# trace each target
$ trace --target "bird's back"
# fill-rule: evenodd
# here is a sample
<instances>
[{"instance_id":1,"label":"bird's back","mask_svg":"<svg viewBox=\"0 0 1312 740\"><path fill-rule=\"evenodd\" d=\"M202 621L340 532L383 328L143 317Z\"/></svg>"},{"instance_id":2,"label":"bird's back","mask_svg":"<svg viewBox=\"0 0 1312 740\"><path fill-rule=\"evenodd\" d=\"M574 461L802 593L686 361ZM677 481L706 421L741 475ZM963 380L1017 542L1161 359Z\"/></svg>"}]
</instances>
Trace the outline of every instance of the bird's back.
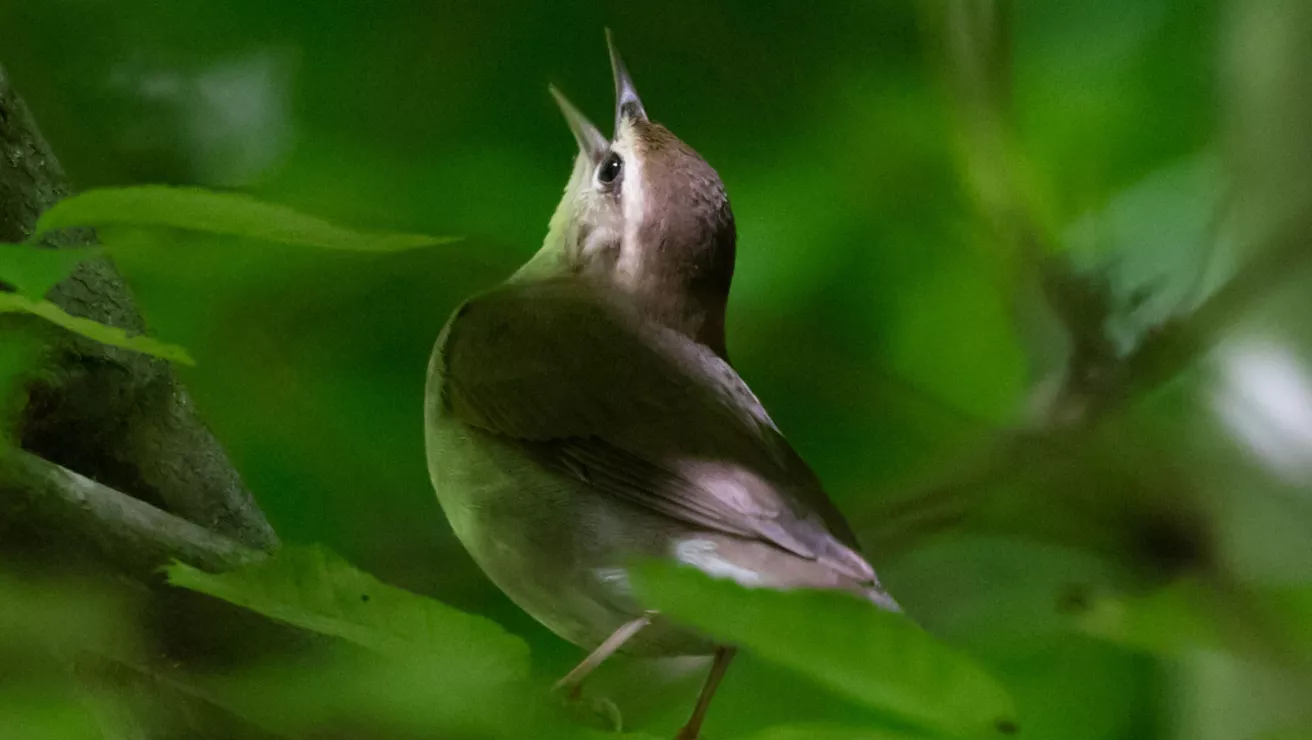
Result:
<instances>
[{"instance_id":1,"label":"bird's back","mask_svg":"<svg viewBox=\"0 0 1312 740\"><path fill-rule=\"evenodd\" d=\"M856 551L855 537L809 468L783 438L755 396L727 363L706 347L644 318L620 297L572 276L511 282L469 301L457 311L440 337L430 367L427 405L430 469L449 516L488 505L479 495L545 496L545 501L523 501L523 507L569 513L571 502L553 500L562 484L580 492L619 512L640 512L676 532L663 555L678 549L680 531L727 537L718 546L735 565L752 572L755 562L773 569L778 578L754 581L779 587L802 586L841 587L887 601L869 565ZM521 484L534 492L503 493ZM553 491L543 494L543 480L552 480Z\"/></svg>"}]
</instances>

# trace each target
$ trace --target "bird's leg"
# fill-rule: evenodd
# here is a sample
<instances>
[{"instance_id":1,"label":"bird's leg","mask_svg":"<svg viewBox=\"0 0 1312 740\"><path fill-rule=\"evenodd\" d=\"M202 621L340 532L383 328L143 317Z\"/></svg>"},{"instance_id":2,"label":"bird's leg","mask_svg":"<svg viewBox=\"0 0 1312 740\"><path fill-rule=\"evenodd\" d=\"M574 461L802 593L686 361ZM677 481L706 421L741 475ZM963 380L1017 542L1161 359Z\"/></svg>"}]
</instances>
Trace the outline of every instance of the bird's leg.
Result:
<instances>
[{"instance_id":1,"label":"bird's leg","mask_svg":"<svg viewBox=\"0 0 1312 740\"><path fill-rule=\"evenodd\" d=\"M727 669L729 664L736 652L735 648L726 646L718 648L709 674L699 696L692 715L688 721L678 734L675 740L697 740L703 721L711 700Z\"/></svg>"},{"instance_id":2,"label":"bird's leg","mask_svg":"<svg viewBox=\"0 0 1312 740\"><path fill-rule=\"evenodd\" d=\"M583 680L626 642L641 630L652 623L652 614L647 614L623 625L619 628L570 672L554 685L555 690L569 689L571 698L577 698L580 686Z\"/></svg>"}]
</instances>

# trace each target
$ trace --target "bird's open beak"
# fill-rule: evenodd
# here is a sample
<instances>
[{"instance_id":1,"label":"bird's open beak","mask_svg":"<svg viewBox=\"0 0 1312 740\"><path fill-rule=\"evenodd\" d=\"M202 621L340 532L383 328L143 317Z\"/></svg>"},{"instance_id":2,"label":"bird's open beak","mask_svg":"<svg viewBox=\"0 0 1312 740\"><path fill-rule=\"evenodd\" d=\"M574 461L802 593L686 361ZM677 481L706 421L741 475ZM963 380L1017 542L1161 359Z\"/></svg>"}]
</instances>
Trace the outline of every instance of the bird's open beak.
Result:
<instances>
[{"instance_id":1,"label":"bird's open beak","mask_svg":"<svg viewBox=\"0 0 1312 740\"><path fill-rule=\"evenodd\" d=\"M615 45L611 31L606 28L606 36L616 90L615 127L617 137L622 123L625 119L633 121L647 121L647 116L642 103L637 94L631 78Z\"/></svg>"},{"instance_id":2,"label":"bird's open beak","mask_svg":"<svg viewBox=\"0 0 1312 740\"><path fill-rule=\"evenodd\" d=\"M610 144L606 137L557 89L553 86L549 86L549 90L559 106L582 152L594 162L599 162L609 148Z\"/></svg>"},{"instance_id":3,"label":"bird's open beak","mask_svg":"<svg viewBox=\"0 0 1312 740\"><path fill-rule=\"evenodd\" d=\"M615 45L611 31L606 28L606 36L616 91L615 116L615 131L617 136L624 121L644 121L648 120L642 103L637 94L630 76ZM549 86L549 90L559 106L582 152L595 162L599 162L611 146L609 141L555 86Z\"/></svg>"}]
</instances>

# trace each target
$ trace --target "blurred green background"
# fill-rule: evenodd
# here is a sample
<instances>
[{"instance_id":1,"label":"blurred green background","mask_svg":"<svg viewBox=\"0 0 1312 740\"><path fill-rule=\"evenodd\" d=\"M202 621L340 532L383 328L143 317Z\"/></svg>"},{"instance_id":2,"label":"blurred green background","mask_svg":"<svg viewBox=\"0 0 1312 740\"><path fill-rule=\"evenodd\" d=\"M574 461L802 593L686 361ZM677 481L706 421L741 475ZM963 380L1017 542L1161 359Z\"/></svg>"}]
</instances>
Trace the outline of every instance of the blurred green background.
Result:
<instances>
[{"instance_id":1,"label":"blurred green background","mask_svg":"<svg viewBox=\"0 0 1312 740\"><path fill-rule=\"evenodd\" d=\"M1001 123L979 113L959 52L948 3L508 3L399 0L98 2L0 2L0 56L77 188L159 182L239 189L362 229L463 235L463 242L396 255L332 253L174 233L132 237L116 257L157 337L186 346L199 362L181 374L284 541L325 543L381 579L491 617L530 641L545 671L563 672L580 655L514 608L478 571L451 535L426 478L420 408L425 366L436 333L460 299L501 279L538 249L576 148L545 87L554 82L596 121L610 121L611 83L601 29L612 27L649 113L694 146L723 176L738 220L739 260L730 309L729 348L735 364L856 526L886 584L921 624L981 658L1017 695L1025 738L1250 738L1307 720L1308 658L1245 620L1255 592L1304 593L1312 579L1312 397L1308 377L1307 285L1294 281L1248 302L1221 345L1163 383L1143 384L1098 424L1060 423L1047 409L1072 344L1034 286L1034 259L1015 234L1036 233L1071 273L1108 288L1112 311L1103 328L1127 355L1151 325L1188 315L1277 230L1306 213L1306 77L1307 14L1298 2L1185 0L1017 0L1004 15ZM844 718L854 710L751 658L734 667L711 716L708 737L725 737L787 720ZM1144 629L1125 614L1180 578L1204 582L1207 610L1234 640L1180 647L1176 610ZM639 727L672 728L690 703L697 677L644 701L649 667L611 666L617 701ZM1270 629L1276 635L1312 629L1305 610Z\"/></svg>"}]
</instances>

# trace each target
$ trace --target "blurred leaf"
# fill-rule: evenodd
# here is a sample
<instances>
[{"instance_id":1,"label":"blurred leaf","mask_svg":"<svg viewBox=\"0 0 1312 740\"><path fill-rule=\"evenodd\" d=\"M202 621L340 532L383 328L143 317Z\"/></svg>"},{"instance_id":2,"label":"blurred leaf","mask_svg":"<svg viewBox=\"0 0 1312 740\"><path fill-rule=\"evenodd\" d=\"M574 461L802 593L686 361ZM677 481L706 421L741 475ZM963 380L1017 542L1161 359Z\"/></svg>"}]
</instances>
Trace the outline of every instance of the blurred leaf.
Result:
<instances>
[{"instance_id":1,"label":"blurred leaf","mask_svg":"<svg viewBox=\"0 0 1312 740\"><path fill-rule=\"evenodd\" d=\"M1116 577L1110 565L1089 551L1015 536L1007 537L976 534L962 534L925 543L879 572L885 584L892 584L901 604L930 632L956 643L968 644L1006 642L1032 644L1038 636L1070 633L1070 618L1065 607L1072 601L1078 602L1085 592L1098 592Z\"/></svg>"},{"instance_id":2,"label":"blurred leaf","mask_svg":"<svg viewBox=\"0 0 1312 740\"><path fill-rule=\"evenodd\" d=\"M1121 645L1161 655L1174 656L1187 649L1203 647L1218 647L1223 643L1211 616L1207 611L1206 594L1201 585L1193 581L1181 581L1142 597L1106 596L1094 599L1087 610L1075 619L1075 624L1083 631Z\"/></svg>"},{"instance_id":3,"label":"blurred leaf","mask_svg":"<svg viewBox=\"0 0 1312 740\"><path fill-rule=\"evenodd\" d=\"M1024 390L1025 361L1020 339L989 264L977 254L965 252L944 255L939 262L906 280L889 298L896 300L897 316L880 348L897 374L911 380L932 397L977 418L1005 422L1013 419Z\"/></svg>"},{"instance_id":4,"label":"blurred leaf","mask_svg":"<svg viewBox=\"0 0 1312 740\"><path fill-rule=\"evenodd\" d=\"M39 218L34 238L60 228L117 225L156 226L198 231L298 245L351 251L390 252L451 242L453 238L406 234L371 234L345 229L281 205L264 203L243 194L214 192L197 189L160 186L139 186L123 188L91 190L58 202Z\"/></svg>"},{"instance_id":5,"label":"blurred leaf","mask_svg":"<svg viewBox=\"0 0 1312 740\"><path fill-rule=\"evenodd\" d=\"M748 736L749 740L924 740L931 736L869 728L820 723L808 724L786 725L772 727L764 731Z\"/></svg>"},{"instance_id":6,"label":"blurred leaf","mask_svg":"<svg viewBox=\"0 0 1312 740\"><path fill-rule=\"evenodd\" d=\"M67 654L85 650L107 656L130 657L138 652L137 637L131 626L131 613L120 595L101 584L73 579L28 580L0 573L0 649L49 650Z\"/></svg>"},{"instance_id":7,"label":"blurred leaf","mask_svg":"<svg viewBox=\"0 0 1312 740\"><path fill-rule=\"evenodd\" d=\"M1088 213L1073 221L1062 238L1075 269L1105 279L1113 306L1105 329L1123 352L1135 347L1146 333L1174 317L1188 313L1225 277L1224 261L1233 258L1224 242L1220 216L1226 184L1218 157L1204 152L1160 169L1115 195L1101 211Z\"/></svg>"},{"instance_id":8,"label":"blurred leaf","mask_svg":"<svg viewBox=\"0 0 1312 740\"><path fill-rule=\"evenodd\" d=\"M1312 724L1306 724L1298 726L1286 728L1276 731L1262 734L1254 739L1257 740L1312 740Z\"/></svg>"},{"instance_id":9,"label":"blurred leaf","mask_svg":"<svg viewBox=\"0 0 1312 740\"><path fill-rule=\"evenodd\" d=\"M589 740L655 740L641 733L618 735L581 726L546 685L532 681L502 681L475 666L450 664L424 655L392 656L340 650L325 658L307 662L269 664L245 673L205 676L192 684L195 694L269 731L295 736L316 735L314 731L330 727L345 730L348 737L393 737L398 730L409 736L424 737Z\"/></svg>"},{"instance_id":10,"label":"blurred leaf","mask_svg":"<svg viewBox=\"0 0 1312 740\"><path fill-rule=\"evenodd\" d=\"M438 601L387 585L360 571L322 547L287 547L270 559L242 570L214 575L177 562L166 569L171 584L205 593L314 632L335 636L371 649L400 657L425 656L456 675L467 670L484 677L512 681L528 674L528 645L489 620L462 612Z\"/></svg>"},{"instance_id":11,"label":"blurred leaf","mask_svg":"<svg viewBox=\"0 0 1312 740\"><path fill-rule=\"evenodd\" d=\"M168 344L144 335L130 336L122 329L105 325L88 319L71 315L51 302L43 300L33 300L18 294L0 292L0 313L24 313L38 316L72 332L105 344L135 351L188 365L196 364L186 350L180 346Z\"/></svg>"},{"instance_id":12,"label":"blurred leaf","mask_svg":"<svg viewBox=\"0 0 1312 740\"><path fill-rule=\"evenodd\" d=\"M18 289L19 293L34 300L39 300L57 283L69 274L82 261L102 253L103 249L97 247L83 248L48 248L27 244L0 244L0 283L8 283Z\"/></svg>"},{"instance_id":13,"label":"blurred leaf","mask_svg":"<svg viewBox=\"0 0 1312 740\"><path fill-rule=\"evenodd\" d=\"M26 394L23 389L23 378L38 364L42 349L40 342L19 327L7 327L0 330L3 339L0 343L0 449L10 442L13 431L11 422L26 404Z\"/></svg>"},{"instance_id":14,"label":"blurred leaf","mask_svg":"<svg viewBox=\"0 0 1312 740\"><path fill-rule=\"evenodd\" d=\"M3 719L3 726L0 730L0 738L18 740L119 740L119 736L106 736L97 725L92 716L82 705L71 697L54 692L43 692L26 690L16 695L14 691L0 693L0 715Z\"/></svg>"},{"instance_id":15,"label":"blurred leaf","mask_svg":"<svg viewBox=\"0 0 1312 740\"><path fill-rule=\"evenodd\" d=\"M1126 650L1117 645L1072 632L1064 634L1038 634L1029 641L1016 640L980 647L980 659L986 661L990 670L1005 680L1020 712L1022 726L1019 738L1059 738L1063 740L1123 740L1127 738L1158 738L1159 716L1154 703L1160 680L1157 670L1161 663L1146 653Z\"/></svg>"},{"instance_id":16,"label":"blurred leaf","mask_svg":"<svg viewBox=\"0 0 1312 740\"><path fill-rule=\"evenodd\" d=\"M1171 697L1177 712L1176 737L1192 740L1231 740L1235 738L1259 738L1274 730L1304 725L1309 718L1307 697L1312 696L1312 688L1305 673L1283 664L1285 656L1273 656L1276 662L1236 651L1198 650L1187 652L1172 662L1180 678Z\"/></svg>"},{"instance_id":17,"label":"blurred leaf","mask_svg":"<svg viewBox=\"0 0 1312 740\"><path fill-rule=\"evenodd\" d=\"M118 582L78 578L36 578L0 573L0 666L0 738L67 740L82 738L102 740L135 737L140 735L110 734L98 721L96 702L87 701L85 676L77 670L89 655L111 660L137 661L143 654L141 635L133 623L135 609Z\"/></svg>"},{"instance_id":18,"label":"blurred leaf","mask_svg":"<svg viewBox=\"0 0 1312 740\"><path fill-rule=\"evenodd\" d=\"M654 563L635 569L636 583L645 603L673 617L808 676L852 698L930 728L968 736L1015 727L1014 708L1005 689L971 661L934 639L903 615L890 613L847 594L819 591L783 591L747 589L729 582L714 580L694 570Z\"/></svg>"},{"instance_id":19,"label":"blurred leaf","mask_svg":"<svg viewBox=\"0 0 1312 740\"><path fill-rule=\"evenodd\" d=\"M1312 588L1307 587L1265 589L1257 594L1259 605L1274 622L1274 626L1289 647L1306 655L1312 655Z\"/></svg>"}]
</instances>

